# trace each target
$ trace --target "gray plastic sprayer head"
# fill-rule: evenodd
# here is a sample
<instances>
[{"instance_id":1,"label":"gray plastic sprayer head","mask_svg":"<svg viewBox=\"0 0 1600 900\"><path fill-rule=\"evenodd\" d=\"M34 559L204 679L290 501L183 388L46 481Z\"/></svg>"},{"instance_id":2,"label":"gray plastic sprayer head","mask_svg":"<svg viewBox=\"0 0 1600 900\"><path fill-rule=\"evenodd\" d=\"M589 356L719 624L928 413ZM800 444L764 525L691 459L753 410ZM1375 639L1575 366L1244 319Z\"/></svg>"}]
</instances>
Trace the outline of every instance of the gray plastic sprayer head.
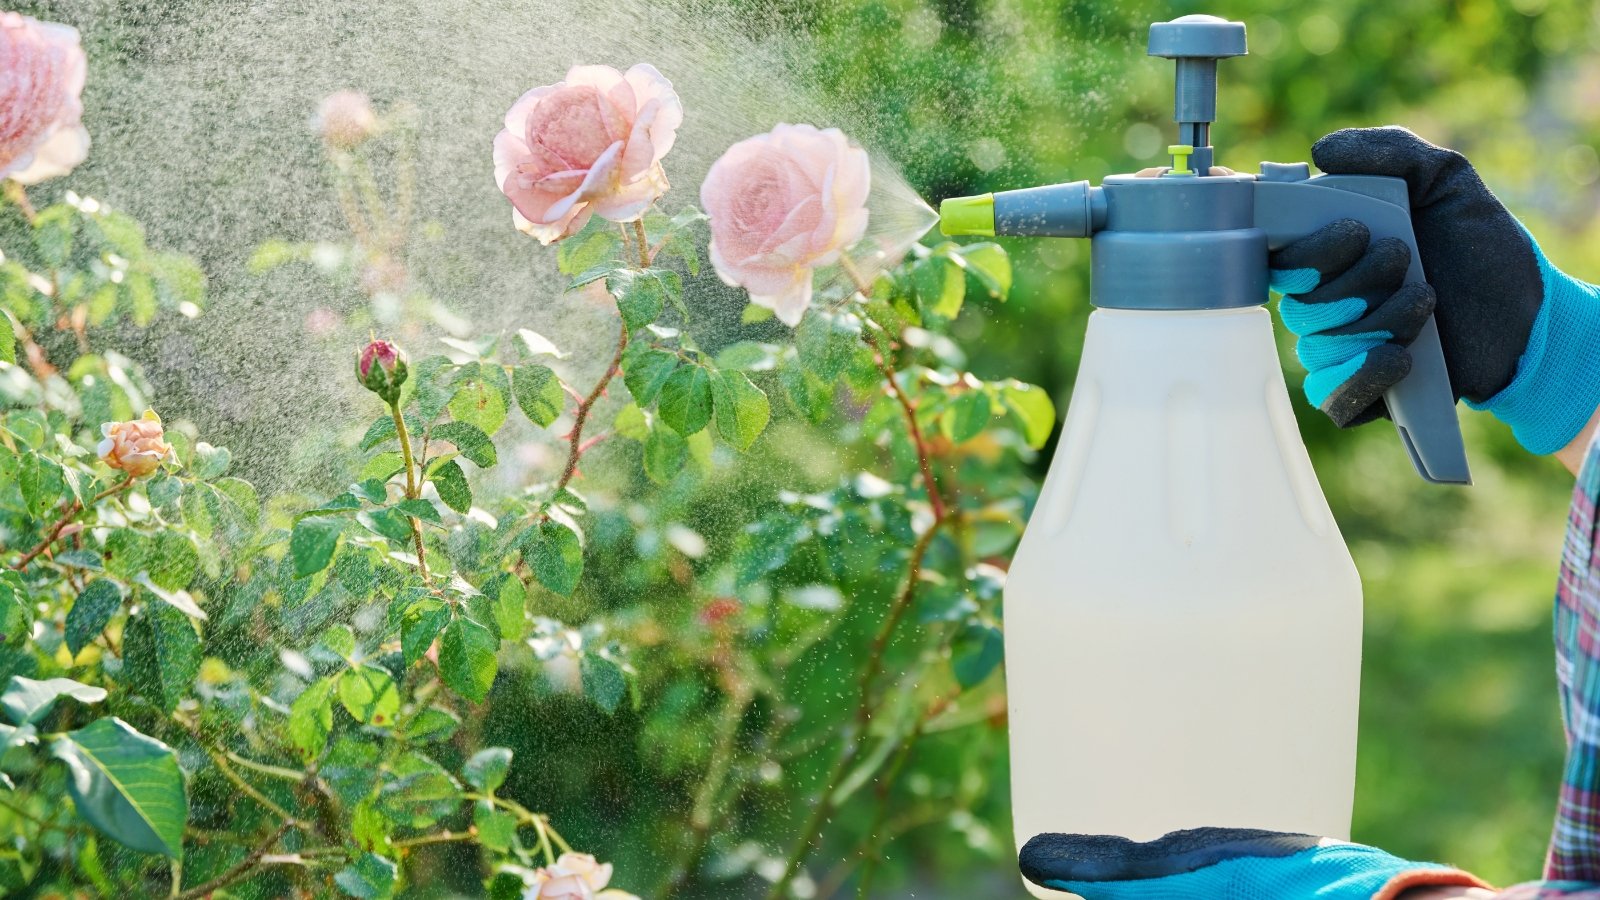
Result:
<instances>
[{"instance_id":1,"label":"gray plastic sprayer head","mask_svg":"<svg viewBox=\"0 0 1600 900\"><path fill-rule=\"evenodd\" d=\"M1217 101L1216 62L1221 58L1246 55L1247 51L1245 24L1207 15L1189 15L1167 22L1152 24L1149 31L1148 55L1174 59L1176 63L1174 119L1179 125L1179 143L1194 147L1190 163L1198 175L1208 175L1213 162L1213 152L1210 145L1209 127L1217 119Z\"/></svg>"}]
</instances>

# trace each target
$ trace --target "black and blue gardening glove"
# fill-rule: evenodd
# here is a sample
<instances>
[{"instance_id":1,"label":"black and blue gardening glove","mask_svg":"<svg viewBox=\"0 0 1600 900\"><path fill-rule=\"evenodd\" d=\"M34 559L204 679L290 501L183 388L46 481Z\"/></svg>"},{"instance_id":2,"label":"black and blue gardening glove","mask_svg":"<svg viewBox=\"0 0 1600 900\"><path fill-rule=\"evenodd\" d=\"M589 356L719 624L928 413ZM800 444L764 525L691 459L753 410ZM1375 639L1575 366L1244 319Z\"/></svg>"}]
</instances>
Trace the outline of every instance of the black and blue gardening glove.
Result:
<instances>
[{"instance_id":1,"label":"black and blue gardening glove","mask_svg":"<svg viewBox=\"0 0 1600 900\"><path fill-rule=\"evenodd\" d=\"M1409 888L1432 886L1489 887L1469 873L1436 864L1407 862L1375 848L1304 835L1248 829L1201 828L1174 832L1152 842L1135 842L1118 836L1042 834L1030 839L1019 853L1022 875L1041 887L1073 893L1087 900L1390 900Z\"/></svg>"},{"instance_id":2,"label":"black and blue gardening glove","mask_svg":"<svg viewBox=\"0 0 1600 900\"><path fill-rule=\"evenodd\" d=\"M1407 248L1394 239L1369 242L1365 228L1349 220L1337 222L1272 254L1272 288L1286 294L1281 309L1285 325L1299 337L1297 352L1309 371L1304 388L1309 399L1343 427L1386 415L1381 395L1411 370L1405 348L1431 312L1435 313L1454 395L1506 422L1524 448L1541 455L1556 452L1576 437L1600 403L1600 289L1560 272L1546 259L1531 236L1487 188L1462 154L1432 145L1401 127L1341 130L1322 138L1312 149L1313 160L1324 173L1398 176L1408 183L1413 227L1430 287L1402 284L1409 259Z\"/></svg>"}]
</instances>

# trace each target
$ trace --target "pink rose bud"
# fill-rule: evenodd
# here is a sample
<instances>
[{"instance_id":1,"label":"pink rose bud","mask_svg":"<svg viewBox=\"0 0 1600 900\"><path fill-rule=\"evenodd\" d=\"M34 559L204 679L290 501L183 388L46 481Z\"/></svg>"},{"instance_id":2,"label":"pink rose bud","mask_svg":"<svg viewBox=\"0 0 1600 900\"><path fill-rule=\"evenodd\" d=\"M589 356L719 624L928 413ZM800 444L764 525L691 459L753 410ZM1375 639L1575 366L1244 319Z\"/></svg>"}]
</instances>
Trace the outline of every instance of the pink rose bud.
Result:
<instances>
[{"instance_id":1,"label":"pink rose bud","mask_svg":"<svg viewBox=\"0 0 1600 900\"><path fill-rule=\"evenodd\" d=\"M0 180L12 179L26 185L67 174L86 157L90 137L81 123L81 94L85 84L86 58L76 29L66 25L42 22L13 12L0 12Z\"/></svg>"},{"instance_id":2,"label":"pink rose bud","mask_svg":"<svg viewBox=\"0 0 1600 900\"><path fill-rule=\"evenodd\" d=\"M810 125L779 124L770 132L734 144L712 166L701 188L701 202L709 217L711 231L710 258L719 276L728 284L746 288L755 304L772 309L780 320L791 326L798 324L812 297L814 269L837 262L844 252L862 240L867 224L866 201L870 185L870 168L866 152L851 145L839 129L820 130Z\"/></svg>"},{"instance_id":3,"label":"pink rose bud","mask_svg":"<svg viewBox=\"0 0 1600 900\"><path fill-rule=\"evenodd\" d=\"M672 147L684 110L670 82L649 64L637 64L623 74L608 66L574 66L560 83L531 89L512 105L492 146L497 184L514 206L513 220L519 229L547 244L578 232L593 213L617 223L637 220L669 187L660 161Z\"/></svg>"},{"instance_id":4,"label":"pink rose bud","mask_svg":"<svg viewBox=\"0 0 1600 900\"><path fill-rule=\"evenodd\" d=\"M367 95L353 90L341 90L327 96L320 104L314 122L315 129L331 147L342 150L351 150L363 143L377 132L379 125L378 118Z\"/></svg>"},{"instance_id":5,"label":"pink rose bud","mask_svg":"<svg viewBox=\"0 0 1600 900\"><path fill-rule=\"evenodd\" d=\"M401 388L408 375L405 355L395 344L381 340L372 340L359 354L357 367L358 377L363 386L377 394L386 402L392 404L398 401Z\"/></svg>"},{"instance_id":6,"label":"pink rose bud","mask_svg":"<svg viewBox=\"0 0 1600 900\"><path fill-rule=\"evenodd\" d=\"M154 473L162 462L173 457L172 447L164 441L164 431L160 420L153 410L146 410L142 418L130 421L105 423L101 427L103 438L97 448L98 457L111 468L122 470L132 477L141 477Z\"/></svg>"}]
</instances>

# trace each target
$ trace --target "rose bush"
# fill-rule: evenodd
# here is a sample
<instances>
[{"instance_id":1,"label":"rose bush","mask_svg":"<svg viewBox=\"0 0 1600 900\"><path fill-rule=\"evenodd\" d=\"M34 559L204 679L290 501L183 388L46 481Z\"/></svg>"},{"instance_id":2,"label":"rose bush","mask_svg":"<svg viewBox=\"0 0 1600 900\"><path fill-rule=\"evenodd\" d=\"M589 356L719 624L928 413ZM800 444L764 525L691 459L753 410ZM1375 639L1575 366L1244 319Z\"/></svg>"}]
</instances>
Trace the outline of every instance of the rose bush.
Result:
<instances>
[{"instance_id":1,"label":"rose bush","mask_svg":"<svg viewBox=\"0 0 1600 900\"><path fill-rule=\"evenodd\" d=\"M344 488L325 496L261 496L181 413L154 400L137 366L104 345L162 314L198 315L204 282L192 261L149 249L137 224L97 201L70 194L39 209L17 188L0 217L0 553L0 826L14 839L0 859L0 890L112 895L388 897L399 891L533 898L834 895L849 885L868 893L895 843L937 821L970 852L999 854L986 828L1004 787L975 776L1000 749L998 592L1032 486L1023 465L1051 433L1053 406L1037 387L971 374L946 332L968 296L1003 299L1010 265L995 245L915 247L909 258L868 282L850 261L865 228L866 156L837 131L787 125L731 149L702 191L708 209L658 210L681 106L664 78L643 64L627 72L583 66L517 100L492 153L501 188L569 284L559 304L602 299L615 313L616 342L603 359L579 360L529 327L508 336L440 332L453 318L403 262L412 224L400 190L365 198L352 185L410 178L404 110L388 109L361 142L321 135L350 232L337 243L270 242L253 255L256 270L299 266L345 280L368 304L339 315L386 332L353 354L372 418L328 431ZM699 273L708 227L720 275L747 284L792 330L750 309L735 336L703 328L711 277ZM844 479L802 464L827 453L847 462ZM812 277L845 283L845 293L816 302ZM491 476L511 464L527 470L514 491Z\"/></svg>"}]
</instances>

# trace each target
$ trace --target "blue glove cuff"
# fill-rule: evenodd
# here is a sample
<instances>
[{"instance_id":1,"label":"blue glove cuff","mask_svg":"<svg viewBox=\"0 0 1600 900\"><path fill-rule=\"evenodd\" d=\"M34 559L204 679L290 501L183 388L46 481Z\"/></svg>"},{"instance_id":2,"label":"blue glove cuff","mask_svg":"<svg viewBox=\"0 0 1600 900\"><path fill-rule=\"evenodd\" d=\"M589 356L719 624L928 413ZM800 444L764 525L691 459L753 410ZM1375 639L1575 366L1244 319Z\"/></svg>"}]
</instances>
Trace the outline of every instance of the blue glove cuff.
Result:
<instances>
[{"instance_id":1,"label":"blue glove cuff","mask_svg":"<svg viewBox=\"0 0 1600 900\"><path fill-rule=\"evenodd\" d=\"M1244 856L1226 860L1191 871L1161 877L1114 881L1047 880L1041 883L1050 888L1069 891L1091 900L1281 900L1292 897L1304 900L1371 900L1393 881L1408 873L1437 872L1442 874L1455 871L1439 864L1410 862L1373 847L1353 844L1312 847L1284 857ZM1412 883L1432 883L1427 878Z\"/></svg>"},{"instance_id":2,"label":"blue glove cuff","mask_svg":"<svg viewBox=\"0 0 1600 900\"><path fill-rule=\"evenodd\" d=\"M1511 427L1518 442L1529 451L1543 456L1564 448L1576 437L1600 405L1600 289L1566 275L1550 264L1535 240L1533 246L1544 288L1544 300L1535 318L1528 342L1511 383L1484 403L1466 402L1470 407L1488 411Z\"/></svg>"}]
</instances>

